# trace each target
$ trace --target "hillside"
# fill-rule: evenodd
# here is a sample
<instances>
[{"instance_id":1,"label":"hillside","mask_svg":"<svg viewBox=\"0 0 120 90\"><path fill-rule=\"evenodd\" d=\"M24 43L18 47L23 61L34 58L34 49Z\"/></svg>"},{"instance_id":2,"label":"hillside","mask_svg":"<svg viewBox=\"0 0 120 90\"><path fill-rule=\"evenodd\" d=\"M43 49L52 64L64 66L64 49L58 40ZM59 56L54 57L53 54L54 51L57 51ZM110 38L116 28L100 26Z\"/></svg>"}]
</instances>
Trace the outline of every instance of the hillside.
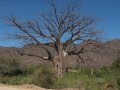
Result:
<instances>
[{"instance_id":1,"label":"hillside","mask_svg":"<svg viewBox=\"0 0 120 90\"><path fill-rule=\"evenodd\" d=\"M114 39L116 40L112 40L104 43L104 47L102 48L101 49L99 52L88 52L82 55L84 56L87 57L85 56L89 57L86 62L86 65L91 67L92 65L92 67L95 66L99 66L110 65L113 61L114 60L119 57L120 51L120 39ZM46 61L44 61L36 57L20 56L20 55L16 53L16 49L18 48L12 47L0 47L0 57L11 58L15 58L19 60L21 60L19 61L23 64L32 64L45 63L49 63ZM24 49L25 52L33 53L34 54L41 55L45 56L46 54L41 48L37 47L26 46L20 49ZM78 63L76 60L76 57L75 56L69 57L67 64L68 62L68 67L76 67ZM81 45L78 45L78 49L80 46ZM53 51L52 48L51 51Z\"/></svg>"}]
</instances>

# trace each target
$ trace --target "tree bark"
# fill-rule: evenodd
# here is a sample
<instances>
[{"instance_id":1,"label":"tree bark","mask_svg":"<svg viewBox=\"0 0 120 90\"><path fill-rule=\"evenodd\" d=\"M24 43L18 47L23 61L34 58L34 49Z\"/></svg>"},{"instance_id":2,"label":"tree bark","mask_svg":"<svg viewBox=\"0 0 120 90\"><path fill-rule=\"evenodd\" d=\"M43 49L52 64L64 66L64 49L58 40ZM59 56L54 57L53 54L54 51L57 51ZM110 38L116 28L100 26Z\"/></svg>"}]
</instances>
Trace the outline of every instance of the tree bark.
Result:
<instances>
[{"instance_id":1,"label":"tree bark","mask_svg":"<svg viewBox=\"0 0 120 90\"><path fill-rule=\"evenodd\" d=\"M62 77L66 72L66 57L65 57L63 52L62 45L59 47L59 51L58 56L55 57L53 61L54 61L55 73L57 77Z\"/></svg>"}]
</instances>

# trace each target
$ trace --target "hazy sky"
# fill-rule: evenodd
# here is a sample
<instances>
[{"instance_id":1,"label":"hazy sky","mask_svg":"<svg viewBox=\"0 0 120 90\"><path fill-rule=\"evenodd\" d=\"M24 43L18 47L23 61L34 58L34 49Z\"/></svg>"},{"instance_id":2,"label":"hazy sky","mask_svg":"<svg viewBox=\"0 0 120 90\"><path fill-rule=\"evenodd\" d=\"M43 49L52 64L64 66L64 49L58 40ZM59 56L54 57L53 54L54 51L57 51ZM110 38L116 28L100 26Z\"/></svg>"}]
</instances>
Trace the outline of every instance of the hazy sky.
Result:
<instances>
[{"instance_id":1,"label":"hazy sky","mask_svg":"<svg viewBox=\"0 0 120 90\"><path fill-rule=\"evenodd\" d=\"M104 31L104 33L103 34L105 39L110 40L108 39L120 38L120 0L79 0L77 1L81 1L81 12L85 14L83 15L89 15L94 16L100 21L97 25L98 29L100 29ZM40 14L38 13L44 12L49 9L49 5L46 2L46 0L0 0L0 38L2 38L6 37L7 33L12 32L13 32L13 28L10 28L12 27L6 25L3 21L3 17L13 15L19 17L19 18L24 20L25 19L34 18L38 16ZM4 39L0 40L0 46L19 46L19 43L17 41L7 40L2 40ZM57 0L57 3L61 5L65 3L65 1L70 1L68 0Z\"/></svg>"}]
</instances>

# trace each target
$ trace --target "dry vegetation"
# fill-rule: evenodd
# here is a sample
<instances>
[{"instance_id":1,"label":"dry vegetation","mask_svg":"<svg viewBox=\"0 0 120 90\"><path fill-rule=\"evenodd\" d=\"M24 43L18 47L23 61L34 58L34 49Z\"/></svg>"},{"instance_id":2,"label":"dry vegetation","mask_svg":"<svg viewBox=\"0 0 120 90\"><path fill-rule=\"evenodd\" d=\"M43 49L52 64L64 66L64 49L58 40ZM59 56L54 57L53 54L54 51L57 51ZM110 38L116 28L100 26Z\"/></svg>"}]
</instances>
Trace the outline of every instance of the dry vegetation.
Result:
<instances>
[{"instance_id":1,"label":"dry vegetation","mask_svg":"<svg viewBox=\"0 0 120 90\"><path fill-rule=\"evenodd\" d=\"M68 70L68 71L64 76L59 78L55 77L55 75L53 71L53 67L49 65L45 64L35 65L21 66L21 65L19 66L20 63L18 61L7 59L1 58L0 63L2 64L0 68L1 69L0 76L0 82L4 84L19 85L29 84L33 84L41 87L48 88L56 89L71 88L75 88L89 90L106 90L106 87L108 90L110 89L115 90L119 90L120 86L120 75L119 77L120 71L120 59L118 58L111 66L107 67L98 68L94 68L94 70L92 73L93 68L82 68L78 70L72 69ZM8 62L9 60L9 64Z\"/></svg>"}]
</instances>

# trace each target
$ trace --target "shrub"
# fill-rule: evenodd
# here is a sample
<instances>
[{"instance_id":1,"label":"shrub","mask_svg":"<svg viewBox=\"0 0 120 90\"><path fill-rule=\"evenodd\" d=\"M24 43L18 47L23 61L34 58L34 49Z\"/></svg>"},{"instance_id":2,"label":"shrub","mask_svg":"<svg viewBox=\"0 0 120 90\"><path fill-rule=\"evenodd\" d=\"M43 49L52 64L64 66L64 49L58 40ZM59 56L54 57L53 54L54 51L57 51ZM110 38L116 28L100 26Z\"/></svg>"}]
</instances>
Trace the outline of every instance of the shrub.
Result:
<instances>
[{"instance_id":1,"label":"shrub","mask_svg":"<svg viewBox=\"0 0 120 90\"><path fill-rule=\"evenodd\" d=\"M120 90L120 77L118 77L116 78L118 87Z\"/></svg>"},{"instance_id":2,"label":"shrub","mask_svg":"<svg viewBox=\"0 0 120 90\"><path fill-rule=\"evenodd\" d=\"M39 70L39 66L37 65L22 65L22 68L21 66L23 74L26 75L32 75L38 68Z\"/></svg>"},{"instance_id":3,"label":"shrub","mask_svg":"<svg viewBox=\"0 0 120 90\"><path fill-rule=\"evenodd\" d=\"M17 61L19 60L13 59L2 58L1 56L0 61L0 75L3 76L12 76L22 74L22 69L21 71L20 63Z\"/></svg>"},{"instance_id":4,"label":"shrub","mask_svg":"<svg viewBox=\"0 0 120 90\"><path fill-rule=\"evenodd\" d=\"M9 78L7 77L0 77L0 83L5 84L9 81Z\"/></svg>"},{"instance_id":5,"label":"shrub","mask_svg":"<svg viewBox=\"0 0 120 90\"><path fill-rule=\"evenodd\" d=\"M120 58L119 58L113 62L112 65L113 68L119 70L120 72Z\"/></svg>"},{"instance_id":6,"label":"shrub","mask_svg":"<svg viewBox=\"0 0 120 90\"><path fill-rule=\"evenodd\" d=\"M100 77L98 78L103 77L109 77L110 73L110 71L108 67L101 67L103 68L95 69L94 73L95 77Z\"/></svg>"},{"instance_id":7,"label":"shrub","mask_svg":"<svg viewBox=\"0 0 120 90\"><path fill-rule=\"evenodd\" d=\"M37 70L34 74L33 79L33 83L36 85L46 88L54 88L55 86L56 79L55 75L52 71L51 69L50 71L50 69L46 67L42 67L41 69Z\"/></svg>"},{"instance_id":8,"label":"shrub","mask_svg":"<svg viewBox=\"0 0 120 90\"><path fill-rule=\"evenodd\" d=\"M91 68L83 68L80 70L80 74L81 72L82 74L91 76Z\"/></svg>"}]
</instances>

